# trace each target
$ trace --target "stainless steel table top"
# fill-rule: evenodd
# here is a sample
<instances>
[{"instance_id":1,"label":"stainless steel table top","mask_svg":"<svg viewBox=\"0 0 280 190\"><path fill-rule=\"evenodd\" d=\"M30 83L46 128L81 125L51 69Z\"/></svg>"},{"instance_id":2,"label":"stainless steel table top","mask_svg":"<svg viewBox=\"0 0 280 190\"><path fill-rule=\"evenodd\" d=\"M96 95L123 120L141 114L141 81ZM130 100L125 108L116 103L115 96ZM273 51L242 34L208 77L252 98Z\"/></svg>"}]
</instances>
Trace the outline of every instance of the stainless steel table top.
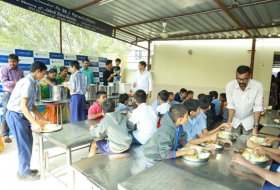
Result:
<instances>
[{"instance_id":1,"label":"stainless steel table top","mask_svg":"<svg viewBox=\"0 0 280 190\"><path fill-rule=\"evenodd\" d=\"M278 118L278 115L277 110L267 110L264 115L261 116L260 120L260 124L261 124L266 127L276 127L280 128L280 125L275 123L274 120Z\"/></svg>"},{"instance_id":2,"label":"stainless steel table top","mask_svg":"<svg viewBox=\"0 0 280 190\"><path fill-rule=\"evenodd\" d=\"M87 121L82 121L71 124L70 123L62 125L62 129L59 131L54 132L50 133L37 133L40 135L44 138L58 146L67 149L75 147L89 143L93 141L93 139L89 131L90 126L94 124L98 123L98 121L90 120L85 120Z\"/></svg>"},{"instance_id":3,"label":"stainless steel table top","mask_svg":"<svg viewBox=\"0 0 280 190\"><path fill-rule=\"evenodd\" d=\"M104 155L100 155L80 160L72 164L73 168L83 174L94 185L101 189L139 189L143 190L152 189L200 189L198 190L205 189L238 189L255 190L261 188L262 185L236 175L241 172L239 169L247 172L249 171L235 163L233 168L230 161L233 153L233 148L229 150L224 150L221 152L215 152L207 163L203 163L199 164L183 160L182 158L178 158L170 160L162 161L151 167L146 170L145 171L147 164L142 151L142 146L137 146L130 149L128 153L125 153L108 156ZM249 137L245 137L233 145L241 148L245 147L245 140ZM257 179L257 176L249 172L247 175Z\"/></svg>"},{"instance_id":4,"label":"stainless steel table top","mask_svg":"<svg viewBox=\"0 0 280 190\"><path fill-rule=\"evenodd\" d=\"M219 154L212 155L211 159L206 163L199 163L201 164L186 161L181 158L177 158L172 160L165 160L138 174L129 178L123 182L119 183L118 189L137 190L144 189L146 190L151 189L156 190L154 189L167 190L174 189L178 190L183 189L204 190L215 190L219 189L224 190L236 189L253 190L260 189L262 185L253 181L239 177L234 175L235 170L230 161L234 150L225 150ZM249 173L247 174L254 178L258 178L255 174ZM239 168L244 169L243 167L239 166L234 166Z\"/></svg>"}]
</instances>

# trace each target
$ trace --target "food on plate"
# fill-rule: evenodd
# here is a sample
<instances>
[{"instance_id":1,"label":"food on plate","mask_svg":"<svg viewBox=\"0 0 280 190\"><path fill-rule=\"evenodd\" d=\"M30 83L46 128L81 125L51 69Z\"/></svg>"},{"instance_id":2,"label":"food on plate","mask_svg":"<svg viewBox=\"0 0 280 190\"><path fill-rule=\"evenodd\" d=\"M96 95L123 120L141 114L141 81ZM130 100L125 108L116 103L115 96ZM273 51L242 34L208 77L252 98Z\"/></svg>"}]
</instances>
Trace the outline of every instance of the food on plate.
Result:
<instances>
[{"instance_id":1,"label":"food on plate","mask_svg":"<svg viewBox=\"0 0 280 190\"><path fill-rule=\"evenodd\" d=\"M248 149L249 150L245 150L242 154L247 160L253 163L263 163L268 161L269 160L267 156L258 154L257 153L253 151Z\"/></svg>"},{"instance_id":2,"label":"food on plate","mask_svg":"<svg viewBox=\"0 0 280 190\"><path fill-rule=\"evenodd\" d=\"M218 144L217 145L215 141L209 141L207 142L201 143L201 146L209 148L213 148L212 147L216 149L221 149L222 147L222 146Z\"/></svg>"},{"instance_id":3,"label":"food on plate","mask_svg":"<svg viewBox=\"0 0 280 190\"><path fill-rule=\"evenodd\" d=\"M57 124L45 124L43 128L42 126L42 132L53 132L61 129L61 126Z\"/></svg>"},{"instance_id":4,"label":"food on plate","mask_svg":"<svg viewBox=\"0 0 280 190\"><path fill-rule=\"evenodd\" d=\"M218 133L218 137L223 139L227 139L234 140L237 138L237 135L234 133L226 131L222 131Z\"/></svg>"},{"instance_id":5,"label":"food on plate","mask_svg":"<svg viewBox=\"0 0 280 190\"><path fill-rule=\"evenodd\" d=\"M272 110L273 107L271 106L267 106L266 110Z\"/></svg>"},{"instance_id":6,"label":"food on plate","mask_svg":"<svg viewBox=\"0 0 280 190\"><path fill-rule=\"evenodd\" d=\"M260 137L252 136L252 138L251 136L249 140L257 144L264 146L272 146L272 144L267 142L265 142L265 139Z\"/></svg>"},{"instance_id":7,"label":"food on plate","mask_svg":"<svg viewBox=\"0 0 280 190\"><path fill-rule=\"evenodd\" d=\"M192 149L192 148L196 149L198 153L195 155L184 155L183 157L185 160L197 162L203 161L207 161L210 156L210 153L208 151L204 150L200 147L187 147L183 149Z\"/></svg>"},{"instance_id":8,"label":"food on plate","mask_svg":"<svg viewBox=\"0 0 280 190\"><path fill-rule=\"evenodd\" d=\"M274 119L274 122L278 124L280 123L280 120L278 119Z\"/></svg>"}]
</instances>

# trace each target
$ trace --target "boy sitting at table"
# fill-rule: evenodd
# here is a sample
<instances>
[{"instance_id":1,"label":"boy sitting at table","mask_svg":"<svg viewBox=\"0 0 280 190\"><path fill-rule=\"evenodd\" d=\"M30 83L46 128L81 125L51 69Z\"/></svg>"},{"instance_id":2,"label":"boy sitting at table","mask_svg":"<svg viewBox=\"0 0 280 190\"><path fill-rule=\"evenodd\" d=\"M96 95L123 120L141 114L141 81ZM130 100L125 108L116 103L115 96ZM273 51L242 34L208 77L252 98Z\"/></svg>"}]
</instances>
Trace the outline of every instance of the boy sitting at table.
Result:
<instances>
[{"instance_id":1,"label":"boy sitting at table","mask_svg":"<svg viewBox=\"0 0 280 190\"><path fill-rule=\"evenodd\" d=\"M259 154L268 156L271 160L274 160L269 170L260 167L254 164L253 164L247 160L240 154L234 154L232 158L232 162L235 162L245 167L253 172L258 175L266 181L263 186L262 189L264 190L268 190L279 189L280 185L280 147L277 149L265 147L260 146L248 140L247 145L251 148L256 148L253 150ZM276 142L280 142L280 138L278 137L267 137L264 141L271 143ZM252 143L254 144L249 144Z\"/></svg>"},{"instance_id":2,"label":"boy sitting at table","mask_svg":"<svg viewBox=\"0 0 280 190\"><path fill-rule=\"evenodd\" d=\"M95 120L101 119L103 118L103 114L101 106L102 102L107 99L107 93L104 91L98 91L96 94L96 100L91 106L88 111L88 119L97 119Z\"/></svg>"},{"instance_id":3,"label":"boy sitting at table","mask_svg":"<svg viewBox=\"0 0 280 190\"><path fill-rule=\"evenodd\" d=\"M174 100L174 96L175 96L173 92L167 92L169 93L168 102L170 105L177 104L178 104L180 103Z\"/></svg>"},{"instance_id":4,"label":"boy sitting at table","mask_svg":"<svg viewBox=\"0 0 280 190\"><path fill-rule=\"evenodd\" d=\"M185 155L194 155L197 153L195 149L187 149L189 150L179 149L186 145L186 137L187 135L181 126L186 124L188 119L188 111L184 105L180 104L177 105L172 105L169 112L164 115L162 119L162 123L161 127L157 131L148 141L144 146L143 152L146 158L149 163L154 163L166 159L170 159Z\"/></svg>"},{"instance_id":5,"label":"boy sitting at table","mask_svg":"<svg viewBox=\"0 0 280 190\"><path fill-rule=\"evenodd\" d=\"M125 94L120 94L119 99L119 104L116 108L116 112L117 111L124 113L128 113L129 109L130 108L126 105L128 105L128 101L129 97L127 93L123 93Z\"/></svg>"},{"instance_id":6,"label":"boy sitting at table","mask_svg":"<svg viewBox=\"0 0 280 190\"><path fill-rule=\"evenodd\" d=\"M90 150L89 157L95 155L98 148L101 153L106 154L110 154L121 153L129 149L130 145L132 141L132 137L128 132L134 129L134 125L128 121L127 116L119 112L115 112L115 102L109 99L105 99L101 104L104 115L104 117L97 126L91 126L90 131L91 135L96 139L103 139L101 140L95 140L92 144Z\"/></svg>"},{"instance_id":7,"label":"boy sitting at table","mask_svg":"<svg viewBox=\"0 0 280 190\"><path fill-rule=\"evenodd\" d=\"M207 126L207 117L206 112L210 109L211 105L211 97L208 95L201 95L199 100L200 112L198 116L196 116L197 123L199 127L200 130L197 131L199 137L202 137L206 135L210 135L214 133L218 132L222 129L224 129L230 131L232 126L230 123L224 123L212 130L208 131Z\"/></svg>"},{"instance_id":8,"label":"boy sitting at table","mask_svg":"<svg viewBox=\"0 0 280 190\"><path fill-rule=\"evenodd\" d=\"M137 125L137 129L132 132L132 139L134 144L136 144L140 145L145 144L150 137L156 132L157 128L156 129L157 120L157 116L155 112L152 107L146 104L147 95L145 91L140 89L135 92L134 96L137 106L137 107L133 112L129 120L134 124Z\"/></svg>"},{"instance_id":9,"label":"boy sitting at table","mask_svg":"<svg viewBox=\"0 0 280 190\"><path fill-rule=\"evenodd\" d=\"M190 99L192 100L188 100L185 104L187 111L188 109L189 118L186 124L182 126L184 130L187 134L187 139L186 139L188 143L196 145L200 144L204 142L211 141L216 141L217 137L217 133L215 133L205 136L199 137L199 134L203 131L202 126L199 125L197 120L196 118L200 113L199 101L195 99Z\"/></svg>"}]
</instances>

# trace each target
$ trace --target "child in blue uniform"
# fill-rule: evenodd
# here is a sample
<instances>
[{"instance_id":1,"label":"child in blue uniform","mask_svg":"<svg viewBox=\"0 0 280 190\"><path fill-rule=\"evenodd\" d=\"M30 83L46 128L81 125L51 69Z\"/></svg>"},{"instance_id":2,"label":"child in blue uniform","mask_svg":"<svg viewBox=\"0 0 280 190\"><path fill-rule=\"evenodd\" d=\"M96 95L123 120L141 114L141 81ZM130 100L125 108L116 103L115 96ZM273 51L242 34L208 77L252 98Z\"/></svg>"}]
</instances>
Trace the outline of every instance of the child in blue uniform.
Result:
<instances>
[{"instance_id":1,"label":"child in blue uniform","mask_svg":"<svg viewBox=\"0 0 280 190\"><path fill-rule=\"evenodd\" d=\"M86 120L85 106L86 104L85 94L87 90L89 84L88 83L87 77L79 71L79 62L77 61L72 61L70 64L71 75L69 83L64 83L64 86L68 88L70 91L71 98L70 105L70 123L74 123L74 122Z\"/></svg>"},{"instance_id":2,"label":"child in blue uniform","mask_svg":"<svg viewBox=\"0 0 280 190\"><path fill-rule=\"evenodd\" d=\"M36 89L36 82L44 77L46 73L47 67L42 62L36 61L31 65L30 74L18 81L12 93L9 101L7 106L7 110L8 110L6 114L7 122L15 138L17 144L19 161L18 178L21 180L37 180L41 177L38 174L38 170L30 170L30 164L32 152L33 141L32 130L36 132L40 132L42 127L43 123L47 122L39 112L34 104L35 95ZM37 121L31 116L31 110L38 119ZM38 120L42 120L39 123Z\"/></svg>"}]
</instances>

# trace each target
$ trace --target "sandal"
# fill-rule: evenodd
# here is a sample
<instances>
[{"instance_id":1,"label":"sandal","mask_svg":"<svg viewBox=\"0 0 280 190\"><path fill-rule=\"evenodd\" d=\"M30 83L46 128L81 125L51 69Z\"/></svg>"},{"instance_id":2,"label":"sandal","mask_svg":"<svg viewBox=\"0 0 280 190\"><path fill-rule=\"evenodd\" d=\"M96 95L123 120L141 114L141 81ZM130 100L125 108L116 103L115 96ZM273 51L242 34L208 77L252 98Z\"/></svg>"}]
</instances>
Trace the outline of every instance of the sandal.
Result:
<instances>
[{"instance_id":1,"label":"sandal","mask_svg":"<svg viewBox=\"0 0 280 190\"><path fill-rule=\"evenodd\" d=\"M11 143L12 141L11 137L10 139L9 136L5 136L4 138L4 142L7 143Z\"/></svg>"}]
</instances>

